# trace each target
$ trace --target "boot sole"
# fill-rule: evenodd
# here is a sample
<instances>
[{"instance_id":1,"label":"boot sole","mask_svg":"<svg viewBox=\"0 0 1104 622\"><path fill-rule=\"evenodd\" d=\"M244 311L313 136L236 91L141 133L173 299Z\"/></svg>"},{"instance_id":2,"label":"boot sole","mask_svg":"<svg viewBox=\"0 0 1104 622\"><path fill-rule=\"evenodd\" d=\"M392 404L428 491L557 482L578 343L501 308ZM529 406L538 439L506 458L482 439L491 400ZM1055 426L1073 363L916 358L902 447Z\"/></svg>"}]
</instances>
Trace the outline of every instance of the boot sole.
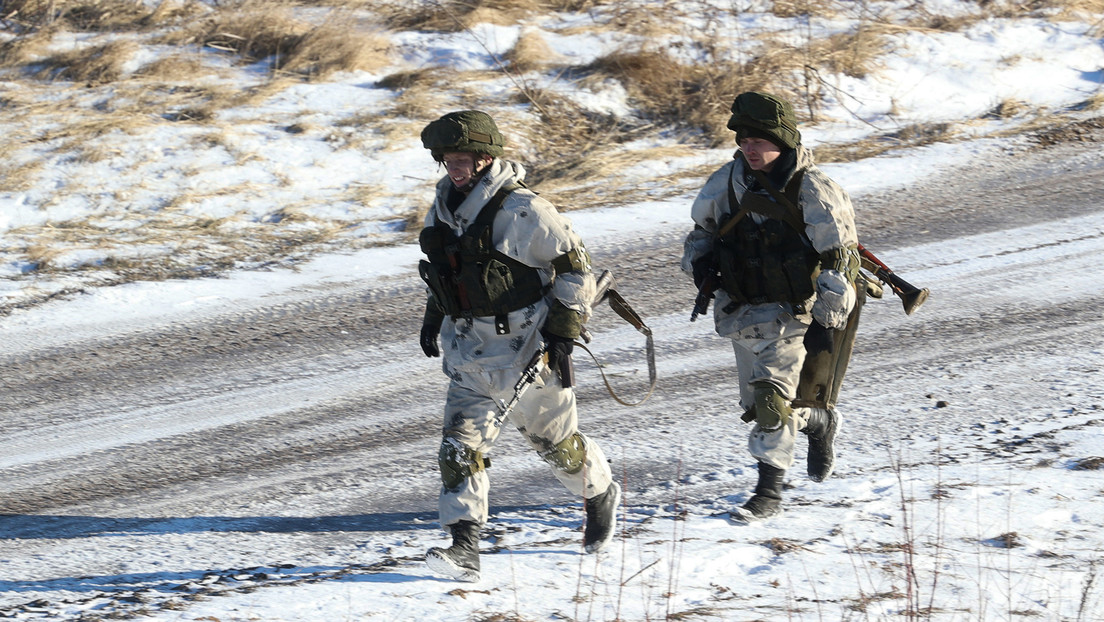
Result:
<instances>
[{"instance_id":1,"label":"boot sole","mask_svg":"<svg viewBox=\"0 0 1104 622\"><path fill-rule=\"evenodd\" d=\"M429 568L435 572L445 575L455 580L463 582L478 582L480 578L480 574L478 570L463 567L455 563L452 559L445 555L443 550L438 548L433 548L428 551L426 555L426 562Z\"/></svg>"},{"instance_id":2,"label":"boot sole","mask_svg":"<svg viewBox=\"0 0 1104 622\"><path fill-rule=\"evenodd\" d=\"M776 512L762 517L740 507L728 513L727 519L730 524L742 526L746 526L763 522L779 516L783 513L781 509Z\"/></svg>"},{"instance_id":3,"label":"boot sole","mask_svg":"<svg viewBox=\"0 0 1104 622\"><path fill-rule=\"evenodd\" d=\"M621 498L621 488L616 482L612 482L611 486L615 487L614 494L613 508L614 508L611 528L606 537L598 541L584 545L585 552L589 554L596 553L605 548L613 539L616 534L617 528L616 528Z\"/></svg>"}]
</instances>

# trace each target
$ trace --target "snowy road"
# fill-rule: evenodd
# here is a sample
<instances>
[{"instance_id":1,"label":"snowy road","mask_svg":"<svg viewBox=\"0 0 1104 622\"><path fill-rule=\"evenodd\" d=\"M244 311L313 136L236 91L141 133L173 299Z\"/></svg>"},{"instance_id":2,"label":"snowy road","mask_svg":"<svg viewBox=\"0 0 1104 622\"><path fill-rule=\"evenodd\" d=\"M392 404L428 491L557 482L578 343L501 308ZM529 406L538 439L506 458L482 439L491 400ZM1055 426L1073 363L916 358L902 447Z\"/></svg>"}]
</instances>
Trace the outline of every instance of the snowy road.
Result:
<instances>
[{"instance_id":1,"label":"snowy road","mask_svg":"<svg viewBox=\"0 0 1104 622\"><path fill-rule=\"evenodd\" d=\"M60 325L48 334L6 319L10 347L0 354L0 506L0 611L40 598L59 602L87 589L106 591L121 576L246 567L284 561L333 567L355 559L365 534L435 529L437 424L445 385L436 362L421 357L416 341L421 291L408 271L373 283L349 282L298 288L248 303L130 324ZM1014 196L975 176L915 188L906 204L899 194L880 194L859 205L877 227L862 231L866 245L913 283L932 289L932 297L917 314L905 317L896 298L868 302L840 408L848 416L839 472L845 482L889 468L886 452L908 448L909 440L944 435L950 456L978 451L998 462L1032 464L1040 457L992 436L994 422L1046 424L1051 439L1073 425L1100 441L1104 424L1104 273L1104 160L1096 154L1048 168L1036 162L1032 174L1075 177L1085 198L1075 206L1053 198L1045 183L1018 185ZM627 503L645 508L677 498L705 507L750 485L743 428L733 414L737 394L730 346L711 331L711 321L687 322L693 293L677 269L681 228L602 236L594 246L597 265L614 270L624 294L655 331L660 384L644 407L624 408L608 398L591 363L576 357L583 428L601 441L627 485ZM495 451L493 504L515 510L572 502L510 431ZM631 399L643 389L643 338L605 309L597 312L594 347L618 391ZM1079 460L1078 446L1052 442L1048 460ZM806 503L825 503L804 482L795 494ZM84 588L71 577L106 577ZM575 220L585 232L585 214Z\"/></svg>"}]
</instances>

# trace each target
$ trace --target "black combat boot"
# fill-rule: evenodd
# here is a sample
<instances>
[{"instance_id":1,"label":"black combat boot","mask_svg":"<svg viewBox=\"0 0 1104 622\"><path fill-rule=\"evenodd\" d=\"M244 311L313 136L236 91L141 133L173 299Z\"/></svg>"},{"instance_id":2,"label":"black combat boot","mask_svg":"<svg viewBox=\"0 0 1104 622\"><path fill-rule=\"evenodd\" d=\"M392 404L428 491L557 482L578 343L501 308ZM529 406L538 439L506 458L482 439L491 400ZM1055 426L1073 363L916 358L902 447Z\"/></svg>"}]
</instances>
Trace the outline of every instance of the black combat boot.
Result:
<instances>
[{"instance_id":1,"label":"black combat boot","mask_svg":"<svg viewBox=\"0 0 1104 622\"><path fill-rule=\"evenodd\" d=\"M806 426L803 431L808 437L809 443L807 461L807 469L808 475L814 482L822 482L832 474L835 460L834 441L839 431L840 423L838 414L832 409L811 408Z\"/></svg>"},{"instance_id":2,"label":"black combat boot","mask_svg":"<svg viewBox=\"0 0 1104 622\"><path fill-rule=\"evenodd\" d=\"M782 487L785 470L764 463L758 462L758 482L753 495L743 506L735 509L730 515L730 521L740 524L748 524L761 521L781 514Z\"/></svg>"},{"instance_id":3,"label":"black combat boot","mask_svg":"<svg viewBox=\"0 0 1104 622\"><path fill-rule=\"evenodd\" d=\"M584 549L586 553L596 553L606 546L613 539L616 529L616 514L621 498L621 488L616 482L612 482L606 491L599 495L585 500L586 522L584 534Z\"/></svg>"},{"instance_id":4,"label":"black combat boot","mask_svg":"<svg viewBox=\"0 0 1104 622\"><path fill-rule=\"evenodd\" d=\"M475 522L463 520L449 526L453 539L452 545L446 549L434 547L427 552L426 559L427 565L434 571L462 582L477 582L480 577L479 551L478 547L480 526Z\"/></svg>"}]
</instances>

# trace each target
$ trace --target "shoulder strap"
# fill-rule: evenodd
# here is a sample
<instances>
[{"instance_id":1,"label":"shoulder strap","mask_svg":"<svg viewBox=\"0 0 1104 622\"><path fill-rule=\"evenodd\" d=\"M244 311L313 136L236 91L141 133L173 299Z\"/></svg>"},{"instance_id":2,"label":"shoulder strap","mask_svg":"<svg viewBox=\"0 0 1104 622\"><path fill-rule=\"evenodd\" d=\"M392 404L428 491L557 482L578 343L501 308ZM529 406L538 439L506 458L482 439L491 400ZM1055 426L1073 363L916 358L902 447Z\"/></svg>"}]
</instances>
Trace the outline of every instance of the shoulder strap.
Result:
<instances>
[{"instance_id":1,"label":"shoulder strap","mask_svg":"<svg viewBox=\"0 0 1104 622\"><path fill-rule=\"evenodd\" d=\"M495 216L502 205L506 197L515 190L524 186L520 183L516 182L511 182L502 186L488 202L484 205L473 224L480 225L492 226Z\"/></svg>"},{"instance_id":2,"label":"shoulder strap","mask_svg":"<svg viewBox=\"0 0 1104 622\"><path fill-rule=\"evenodd\" d=\"M752 173L761 185L768 190L774 200L773 204L782 209L776 209L766 206L768 202L764 202L758 206L766 209L756 210L767 216L782 220L800 233L804 234L805 228L803 215L797 204L797 200L804 171L797 171L786 186L784 194L776 189L761 171L753 169Z\"/></svg>"},{"instance_id":3,"label":"shoulder strap","mask_svg":"<svg viewBox=\"0 0 1104 622\"><path fill-rule=\"evenodd\" d=\"M734 215L727 220L715 233L715 238L720 238L727 234L750 210L742 206L739 200L736 196L733 182L730 176L728 187L729 210L737 210Z\"/></svg>"}]
</instances>

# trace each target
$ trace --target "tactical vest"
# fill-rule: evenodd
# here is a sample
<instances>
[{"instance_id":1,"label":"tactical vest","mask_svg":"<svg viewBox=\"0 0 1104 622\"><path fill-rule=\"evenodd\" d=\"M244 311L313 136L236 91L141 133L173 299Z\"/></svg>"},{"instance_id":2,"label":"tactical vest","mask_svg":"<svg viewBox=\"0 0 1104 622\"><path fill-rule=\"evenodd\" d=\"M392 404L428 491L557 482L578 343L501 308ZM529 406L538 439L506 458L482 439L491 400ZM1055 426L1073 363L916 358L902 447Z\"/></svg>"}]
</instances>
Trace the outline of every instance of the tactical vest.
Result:
<instances>
[{"instance_id":1,"label":"tactical vest","mask_svg":"<svg viewBox=\"0 0 1104 622\"><path fill-rule=\"evenodd\" d=\"M730 181L729 188L729 204L735 214L718 230L720 234L714 245L721 277L721 286L729 295L735 304L758 304L774 302L788 302L796 305L810 298L815 293L815 279L819 270L819 257L805 233L801 213L791 213L791 209L757 193L748 192L738 201ZM797 194L803 174L799 171L786 186L786 194L791 196L790 205L797 205ZM766 216L761 223L746 215L750 213Z\"/></svg>"},{"instance_id":2,"label":"tactical vest","mask_svg":"<svg viewBox=\"0 0 1104 622\"><path fill-rule=\"evenodd\" d=\"M547 290L539 271L495 249L493 242L493 221L507 195L522 185L509 184L499 190L481 210L474 222L460 236L456 236L452 229L439 221L421 231L419 240L421 248L428 258L419 262L419 273L446 314L455 318L496 316L496 329L501 335L510 331L505 319L508 313L535 303L543 298Z\"/></svg>"}]
</instances>

